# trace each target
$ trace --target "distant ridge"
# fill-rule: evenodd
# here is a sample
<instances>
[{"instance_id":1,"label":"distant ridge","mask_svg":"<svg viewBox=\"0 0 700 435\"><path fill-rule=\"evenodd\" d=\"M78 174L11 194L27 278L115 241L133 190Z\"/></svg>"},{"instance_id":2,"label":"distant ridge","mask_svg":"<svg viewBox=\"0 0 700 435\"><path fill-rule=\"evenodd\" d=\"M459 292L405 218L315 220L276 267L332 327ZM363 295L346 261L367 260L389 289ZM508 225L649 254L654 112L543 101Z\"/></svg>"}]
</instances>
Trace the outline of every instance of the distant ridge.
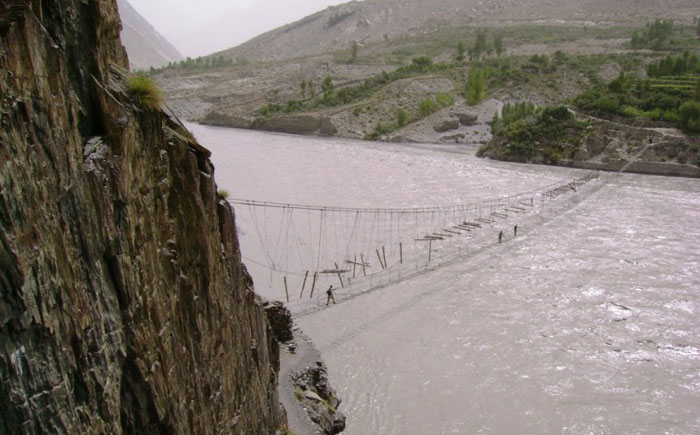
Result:
<instances>
[{"instance_id":1,"label":"distant ridge","mask_svg":"<svg viewBox=\"0 0 700 435\"><path fill-rule=\"evenodd\" d=\"M127 0L117 0L123 28L121 34L121 39L128 53L130 69L145 69L167 65L170 61L180 61L183 57L171 43L154 29L155 28L132 7Z\"/></svg>"},{"instance_id":2,"label":"distant ridge","mask_svg":"<svg viewBox=\"0 0 700 435\"><path fill-rule=\"evenodd\" d=\"M262 60L283 59L314 54L349 47L355 42L360 43L378 41L384 38L397 38L403 35L416 35L444 25L454 26L467 25L473 26L508 25L523 23L557 23L574 22L580 25L587 23L611 24L628 23L642 23L651 18L671 18L675 19L692 17L698 13L697 0L637 0L630 2L602 0L454 0L366 0L354 1L331 7L256 37L245 43L216 54L235 59Z\"/></svg>"}]
</instances>

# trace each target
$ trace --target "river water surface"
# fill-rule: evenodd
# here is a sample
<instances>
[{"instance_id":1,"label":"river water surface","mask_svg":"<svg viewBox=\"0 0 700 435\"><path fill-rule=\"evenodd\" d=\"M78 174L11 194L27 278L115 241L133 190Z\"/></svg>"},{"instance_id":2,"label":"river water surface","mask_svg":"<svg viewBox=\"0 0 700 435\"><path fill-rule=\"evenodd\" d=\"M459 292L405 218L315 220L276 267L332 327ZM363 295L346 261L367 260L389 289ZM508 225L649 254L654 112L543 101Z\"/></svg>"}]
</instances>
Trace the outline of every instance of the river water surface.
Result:
<instances>
[{"instance_id":1,"label":"river water surface","mask_svg":"<svg viewBox=\"0 0 700 435\"><path fill-rule=\"evenodd\" d=\"M347 434L700 434L700 180L633 175L602 175L595 189L575 203L535 225L524 224L520 236L489 247L458 262L297 318L297 322L313 340L328 363L331 379L344 401L340 409L348 416ZM188 125L202 144L213 151L217 183L234 197L278 202L361 207L413 207L466 202L508 195L583 175L584 171L476 160L472 149L426 146L406 146L308 138ZM259 293L278 300L281 294L262 269L249 264ZM238 221L243 255L256 259L254 233L239 211Z\"/></svg>"}]
</instances>

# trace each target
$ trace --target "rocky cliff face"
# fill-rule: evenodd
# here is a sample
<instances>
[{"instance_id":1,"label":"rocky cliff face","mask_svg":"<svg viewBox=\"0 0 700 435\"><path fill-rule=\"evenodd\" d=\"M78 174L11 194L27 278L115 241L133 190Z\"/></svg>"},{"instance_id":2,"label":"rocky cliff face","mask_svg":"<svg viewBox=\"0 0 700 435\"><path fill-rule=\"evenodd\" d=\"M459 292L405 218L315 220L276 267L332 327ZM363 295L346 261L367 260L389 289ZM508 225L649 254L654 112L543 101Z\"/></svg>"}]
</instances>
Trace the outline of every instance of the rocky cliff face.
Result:
<instances>
[{"instance_id":1,"label":"rocky cliff face","mask_svg":"<svg viewBox=\"0 0 700 435\"><path fill-rule=\"evenodd\" d=\"M135 108L123 86L127 61L119 39L120 24L114 0L11 0L0 4L0 367L0 433L273 433L285 423L276 390L279 354L262 309L248 285L241 262L232 209L217 197L209 155L181 126L161 112Z\"/></svg>"}]
</instances>

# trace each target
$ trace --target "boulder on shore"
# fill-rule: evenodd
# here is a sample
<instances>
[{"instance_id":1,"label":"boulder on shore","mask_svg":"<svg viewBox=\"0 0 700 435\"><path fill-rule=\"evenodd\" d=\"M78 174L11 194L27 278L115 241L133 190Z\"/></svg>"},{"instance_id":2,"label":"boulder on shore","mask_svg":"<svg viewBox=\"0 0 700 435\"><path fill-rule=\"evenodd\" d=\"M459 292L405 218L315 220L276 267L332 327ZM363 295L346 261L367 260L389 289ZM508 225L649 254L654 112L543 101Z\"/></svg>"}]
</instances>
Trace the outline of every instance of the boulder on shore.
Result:
<instances>
[{"instance_id":1,"label":"boulder on shore","mask_svg":"<svg viewBox=\"0 0 700 435\"><path fill-rule=\"evenodd\" d=\"M449 120L444 120L434 126L434 130L439 133L450 131L459 128L460 122L456 119L447 119Z\"/></svg>"}]
</instances>

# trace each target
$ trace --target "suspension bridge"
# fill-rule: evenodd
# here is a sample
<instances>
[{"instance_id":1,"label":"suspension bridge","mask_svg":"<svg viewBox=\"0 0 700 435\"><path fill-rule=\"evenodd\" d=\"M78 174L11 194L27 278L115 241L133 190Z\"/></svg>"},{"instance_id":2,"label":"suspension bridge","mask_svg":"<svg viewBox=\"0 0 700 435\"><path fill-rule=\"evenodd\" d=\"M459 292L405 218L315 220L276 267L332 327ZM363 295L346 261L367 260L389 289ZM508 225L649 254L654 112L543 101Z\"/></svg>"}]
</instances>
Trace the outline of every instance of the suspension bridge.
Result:
<instances>
[{"instance_id":1,"label":"suspension bridge","mask_svg":"<svg viewBox=\"0 0 700 435\"><path fill-rule=\"evenodd\" d=\"M227 199L236 208L238 217L246 222L246 235L255 241L256 248L246 252L243 259L250 269L266 273L275 292L275 298L286 302L294 314L303 315L326 305L326 289L332 284L337 301L353 297L437 268L499 241L498 232L503 231L506 239L513 236L513 226L552 207L557 202L581 193L581 189L597 178L597 174L590 174L580 178L562 181L534 190L489 200L455 205L413 208L353 208L290 204L239 199Z\"/></svg>"}]
</instances>

